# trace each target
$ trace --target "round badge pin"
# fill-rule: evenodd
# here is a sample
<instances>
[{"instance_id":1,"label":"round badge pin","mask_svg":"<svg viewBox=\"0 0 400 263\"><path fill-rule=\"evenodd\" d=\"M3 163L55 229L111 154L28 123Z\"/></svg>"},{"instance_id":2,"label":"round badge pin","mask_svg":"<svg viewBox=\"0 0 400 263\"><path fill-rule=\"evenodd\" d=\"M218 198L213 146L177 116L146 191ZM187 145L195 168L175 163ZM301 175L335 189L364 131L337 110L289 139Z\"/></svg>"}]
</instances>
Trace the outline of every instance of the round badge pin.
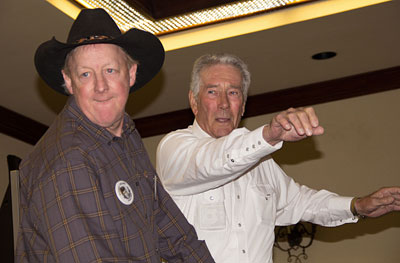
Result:
<instances>
[{"instance_id":1,"label":"round badge pin","mask_svg":"<svg viewBox=\"0 0 400 263\"><path fill-rule=\"evenodd\" d=\"M134 194L131 187L130 186L127 182L120 180L122 181L118 181L115 185L115 192L118 198L123 204L128 205L132 204L132 203L134 199Z\"/></svg>"}]
</instances>

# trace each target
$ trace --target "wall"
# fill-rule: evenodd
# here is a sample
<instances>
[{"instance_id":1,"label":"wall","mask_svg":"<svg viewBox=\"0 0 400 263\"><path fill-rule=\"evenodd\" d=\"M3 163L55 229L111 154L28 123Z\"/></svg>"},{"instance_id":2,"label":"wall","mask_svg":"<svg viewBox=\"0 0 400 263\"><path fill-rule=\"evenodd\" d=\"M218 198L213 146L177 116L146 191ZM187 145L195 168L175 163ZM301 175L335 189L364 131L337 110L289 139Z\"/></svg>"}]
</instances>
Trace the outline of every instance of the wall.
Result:
<instances>
[{"instance_id":1,"label":"wall","mask_svg":"<svg viewBox=\"0 0 400 263\"><path fill-rule=\"evenodd\" d=\"M372 192L383 186L400 185L400 179L398 165L400 158L398 151L400 147L400 126L399 113L400 90L382 93L318 105L315 108L325 129L325 135L294 143L286 143L281 151L274 154L274 159L282 166L285 171L297 181L316 189L324 188L342 195L353 196L362 196ZM368 219L358 223L334 228L317 227L316 242L307 251L309 258L306 262L322 262L327 263L334 262L395 263L400 262L399 244L400 240L400 212L375 219ZM246 121L246 126L256 128L271 116L260 116ZM275 262L286 262L287 255L277 250Z\"/></svg>"},{"instance_id":2,"label":"wall","mask_svg":"<svg viewBox=\"0 0 400 263\"><path fill-rule=\"evenodd\" d=\"M306 139L296 143L285 143L282 149L272 156L290 176L300 183L316 189L322 188L348 196L363 196L383 186L400 185L400 176L398 171L400 140L400 106L400 90L387 92L318 105L315 108L325 130L325 135ZM358 262L371 263L396 263L400 262L399 246L400 242L400 213L398 212L375 219L367 219L355 224L351 224L334 228L317 227L315 242L306 251L309 257L304 263ZM261 126L273 116L273 114L243 120L245 126L251 129ZM157 143L163 136L157 136L143 139L154 163ZM287 255L275 248L275 263L287 262Z\"/></svg>"}]
</instances>

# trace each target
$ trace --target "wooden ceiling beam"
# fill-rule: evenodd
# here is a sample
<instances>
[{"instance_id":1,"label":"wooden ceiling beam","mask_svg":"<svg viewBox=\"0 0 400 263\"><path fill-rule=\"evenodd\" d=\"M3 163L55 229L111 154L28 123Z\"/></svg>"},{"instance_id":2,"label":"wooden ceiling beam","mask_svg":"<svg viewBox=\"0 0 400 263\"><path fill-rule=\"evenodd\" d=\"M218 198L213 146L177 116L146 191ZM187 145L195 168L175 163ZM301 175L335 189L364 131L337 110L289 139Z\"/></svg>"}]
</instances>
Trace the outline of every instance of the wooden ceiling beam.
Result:
<instances>
[{"instance_id":1,"label":"wooden ceiling beam","mask_svg":"<svg viewBox=\"0 0 400 263\"><path fill-rule=\"evenodd\" d=\"M400 66L385 69L318 83L271 92L248 97L244 118L267 114L284 110L290 107L297 107L318 104L365 95L392 90L400 88ZM33 145L37 142L47 129L47 126L10 110L0 106L0 132L17 139ZM193 122L193 115L190 108L142 118L134 119L136 126L142 137L149 137L164 134L177 129L185 128Z\"/></svg>"}]
</instances>

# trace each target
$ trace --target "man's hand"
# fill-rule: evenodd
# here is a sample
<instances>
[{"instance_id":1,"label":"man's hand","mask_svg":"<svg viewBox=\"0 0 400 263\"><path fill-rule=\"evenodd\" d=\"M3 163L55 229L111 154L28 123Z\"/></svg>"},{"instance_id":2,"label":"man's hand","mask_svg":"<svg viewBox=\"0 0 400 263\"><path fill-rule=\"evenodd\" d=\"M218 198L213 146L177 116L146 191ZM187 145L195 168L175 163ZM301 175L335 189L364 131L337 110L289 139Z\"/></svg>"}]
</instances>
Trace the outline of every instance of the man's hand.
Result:
<instances>
[{"instance_id":1,"label":"man's hand","mask_svg":"<svg viewBox=\"0 0 400 263\"><path fill-rule=\"evenodd\" d=\"M271 120L270 124L265 126L263 132L263 136L266 141L271 145L275 145L281 141L297 141L310 136L323 134L324 130L322 126L319 126L319 121L312 107L308 107L304 108L291 108L278 114Z\"/></svg>"},{"instance_id":2,"label":"man's hand","mask_svg":"<svg viewBox=\"0 0 400 263\"><path fill-rule=\"evenodd\" d=\"M375 192L365 197L359 198L355 201L355 208L358 214L362 216L371 217L378 217L393 211L400 211L400 187L385 187L387 188L382 188Z\"/></svg>"}]
</instances>

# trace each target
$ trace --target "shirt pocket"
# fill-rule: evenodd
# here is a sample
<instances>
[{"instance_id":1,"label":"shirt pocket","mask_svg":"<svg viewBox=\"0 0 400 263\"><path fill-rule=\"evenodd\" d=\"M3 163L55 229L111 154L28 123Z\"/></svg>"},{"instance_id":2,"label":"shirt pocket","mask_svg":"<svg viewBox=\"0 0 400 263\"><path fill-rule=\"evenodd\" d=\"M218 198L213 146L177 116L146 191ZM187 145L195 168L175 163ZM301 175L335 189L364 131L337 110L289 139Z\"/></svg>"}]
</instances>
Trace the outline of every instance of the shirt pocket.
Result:
<instances>
[{"instance_id":1,"label":"shirt pocket","mask_svg":"<svg viewBox=\"0 0 400 263\"><path fill-rule=\"evenodd\" d=\"M202 198L200 198L199 212L199 221L200 229L205 230L221 230L226 228L226 219L225 198L224 193L222 188L212 190L208 191L202 194Z\"/></svg>"},{"instance_id":2,"label":"shirt pocket","mask_svg":"<svg viewBox=\"0 0 400 263\"><path fill-rule=\"evenodd\" d=\"M264 184L258 184L250 187L250 191L254 201L253 203L255 211L255 214L257 218L257 222L269 225L275 225L276 211L276 197L275 193L273 189L270 185Z\"/></svg>"}]
</instances>

